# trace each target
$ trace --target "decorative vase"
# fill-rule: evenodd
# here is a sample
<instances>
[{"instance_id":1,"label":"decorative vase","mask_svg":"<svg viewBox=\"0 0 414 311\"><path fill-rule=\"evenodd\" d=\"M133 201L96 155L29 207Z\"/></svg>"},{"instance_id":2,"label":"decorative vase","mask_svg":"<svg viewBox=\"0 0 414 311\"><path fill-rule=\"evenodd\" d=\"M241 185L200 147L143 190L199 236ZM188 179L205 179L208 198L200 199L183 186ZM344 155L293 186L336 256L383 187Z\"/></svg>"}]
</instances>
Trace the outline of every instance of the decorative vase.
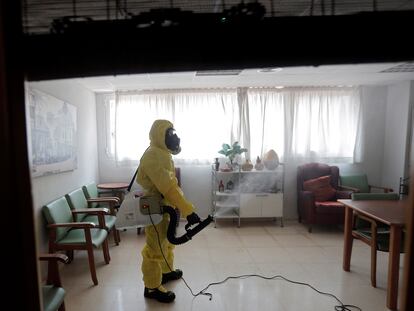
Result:
<instances>
[{"instance_id":1,"label":"decorative vase","mask_svg":"<svg viewBox=\"0 0 414 311\"><path fill-rule=\"evenodd\" d=\"M263 163L267 170L274 170L278 167L279 163L279 158L276 152L272 149L268 151L263 158Z\"/></svg>"},{"instance_id":2,"label":"decorative vase","mask_svg":"<svg viewBox=\"0 0 414 311\"><path fill-rule=\"evenodd\" d=\"M251 171L253 168L253 164L249 161L251 160L246 159L245 163L243 164L241 168L242 168L243 171Z\"/></svg>"},{"instance_id":3,"label":"decorative vase","mask_svg":"<svg viewBox=\"0 0 414 311\"><path fill-rule=\"evenodd\" d=\"M255 166L254 166L256 170L260 171L263 170L264 166L264 165L261 160L259 156L257 156L256 162Z\"/></svg>"}]
</instances>

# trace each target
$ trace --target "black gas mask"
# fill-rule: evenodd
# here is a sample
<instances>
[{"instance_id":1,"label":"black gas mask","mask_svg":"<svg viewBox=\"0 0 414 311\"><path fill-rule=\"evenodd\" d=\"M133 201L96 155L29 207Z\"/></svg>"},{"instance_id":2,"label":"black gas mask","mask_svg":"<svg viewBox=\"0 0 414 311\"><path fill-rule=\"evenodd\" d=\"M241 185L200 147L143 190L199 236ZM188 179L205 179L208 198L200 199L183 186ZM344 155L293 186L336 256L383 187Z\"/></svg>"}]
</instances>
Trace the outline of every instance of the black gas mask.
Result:
<instances>
[{"instance_id":1,"label":"black gas mask","mask_svg":"<svg viewBox=\"0 0 414 311\"><path fill-rule=\"evenodd\" d=\"M172 154L176 155L176 154L180 153L181 149L180 144L180 139L175 132L175 130L176 129L171 128L167 129L165 137L165 143L166 147L170 150Z\"/></svg>"}]
</instances>

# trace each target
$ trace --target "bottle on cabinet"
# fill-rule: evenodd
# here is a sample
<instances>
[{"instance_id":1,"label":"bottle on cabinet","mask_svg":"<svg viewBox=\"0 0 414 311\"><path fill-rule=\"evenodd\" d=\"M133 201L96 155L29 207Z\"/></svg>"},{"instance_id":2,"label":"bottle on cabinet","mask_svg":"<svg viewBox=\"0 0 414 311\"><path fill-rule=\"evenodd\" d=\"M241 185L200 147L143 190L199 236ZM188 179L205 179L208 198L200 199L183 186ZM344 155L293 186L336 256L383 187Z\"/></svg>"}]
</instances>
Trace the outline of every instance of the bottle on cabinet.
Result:
<instances>
[{"instance_id":1,"label":"bottle on cabinet","mask_svg":"<svg viewBox=\"0 0 414 311\"><path fill-rule=\"evenodd\" d=\"M224 192L224 185L222 180L221 179L218 187L219 192Z\"/></svg>"},{"instance_id":2,"label":"bottle on cabinet","mask_svg":"<svg viewBox=\"0 0 414 311\"><path fill-rule=\"evenodd\" d=\"M256 162L255 166L254 166L256 170L260 171L264 169L264 165L261 160L259 156L257 156Z\"/></svg>"},{"instance_id":3,"label":"bottle on cabinet","mask_svg":"<svg viewBox=\"0 0 414 311\"><path fill-rule=\"evenodd\" d=\"M220 164L218 158L215 158L214 167L216 171L218 171L220 166Z\"/></svg>"}]
</instances>

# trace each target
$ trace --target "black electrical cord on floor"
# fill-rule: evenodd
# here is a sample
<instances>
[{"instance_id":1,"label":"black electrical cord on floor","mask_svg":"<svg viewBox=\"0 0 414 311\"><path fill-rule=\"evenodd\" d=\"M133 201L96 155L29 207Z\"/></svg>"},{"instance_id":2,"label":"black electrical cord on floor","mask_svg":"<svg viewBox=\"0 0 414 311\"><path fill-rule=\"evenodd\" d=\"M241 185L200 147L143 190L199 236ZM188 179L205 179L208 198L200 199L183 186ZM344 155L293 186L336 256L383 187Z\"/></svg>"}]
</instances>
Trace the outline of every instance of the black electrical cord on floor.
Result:
<instances>
[{"instance_id":1,"label":"black electrical cord on floor","mask_svg":"<svg viewBox=\"0 0 414 311\"><path fill-rule=\"evenodd\" d=\"M311 285L307 283L295 281L286 278L281 275L277 275L269 277L264 276L256 274L245 274L247 275L230 276L219 282L210 283L203 289L196 294L194 294L192 289L187 283L183 277L181 277L186 286L194 297L201 295L209 296L209 300L212 300L213 294L205 292L209 287L222 284L226 282L231 279L242 279L252 277L256 277L261 278L267 280L281 279L290 283L307 286L318 293L324 295L334 298L339 304L334 306L335 311L350 311L355 310L362 311L362 309L357 306L349 304L343 304L341 300L331 293L323 292L317 289ZM163 252L160 239L159 237L159 233L152 219L151 214L149 214L150 219L153 226L156 232L157 238L161 253L167 265L171 272L173 271L168 262Z\"/></svg>"},{"instance_id":2,"label":"black electrical cord on floor","mask_svg":"<svg viewBox=\"0 0 414 311\"><path fill-rule=\"evenodd\" d=\"M295 284L308 286L309 287L315 291L320 294L329 296L335 299L340 305L337 305L334 307L336 311L352 311L352 308L353 309L361 311L363 310L357 306L348 304L346 305L334 295L330 293L320 291L311 285L307 283L295 281L286 278L281 275L277 275L269 277L264 276L256 274L246 274L248 275L232 276L228 277L222 281L218 282L214 282L207 285L204 289L200 291L200 293L204 293L204 291L208 289L211 286L218 285L222 284L231 279L242 279L252 277L256 277L261 278L267 280L282 279L285 281Z\"/></svg>"}]
</instances>

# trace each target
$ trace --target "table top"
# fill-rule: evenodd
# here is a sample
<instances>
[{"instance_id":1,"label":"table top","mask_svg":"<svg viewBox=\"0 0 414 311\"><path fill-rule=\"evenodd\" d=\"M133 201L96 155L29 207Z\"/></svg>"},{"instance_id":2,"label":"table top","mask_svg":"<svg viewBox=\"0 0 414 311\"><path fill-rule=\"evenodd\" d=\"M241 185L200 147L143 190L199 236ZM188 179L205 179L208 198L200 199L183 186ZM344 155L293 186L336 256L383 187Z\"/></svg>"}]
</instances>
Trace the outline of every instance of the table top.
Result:
<instances>
[{"instance_id":1,"label":"table top","mask_svg":"<svg viewBox=\"0 0 414 311\"><path fill-rule=\"evenodd\" d=\"M129 184L130 183L119 182L115 182L117 183L105 183L99 184L98 183L97 188L102 189L106 189L110 190L117 189L124 189L128 188Z\"/></svg>"},{"instance_id":2,"label":"table top","mask_svg":"<svg viewBox=\"0 0 414 311\"><path fill-rule=\"evenodd\" d=\"M337 201L351 208L357 212L385 224L389 225L400 226L404 226L406 222L406 210L407 200L357 200L357 201L346 199L341 199Z\"/></svg>"}]
</instances>

